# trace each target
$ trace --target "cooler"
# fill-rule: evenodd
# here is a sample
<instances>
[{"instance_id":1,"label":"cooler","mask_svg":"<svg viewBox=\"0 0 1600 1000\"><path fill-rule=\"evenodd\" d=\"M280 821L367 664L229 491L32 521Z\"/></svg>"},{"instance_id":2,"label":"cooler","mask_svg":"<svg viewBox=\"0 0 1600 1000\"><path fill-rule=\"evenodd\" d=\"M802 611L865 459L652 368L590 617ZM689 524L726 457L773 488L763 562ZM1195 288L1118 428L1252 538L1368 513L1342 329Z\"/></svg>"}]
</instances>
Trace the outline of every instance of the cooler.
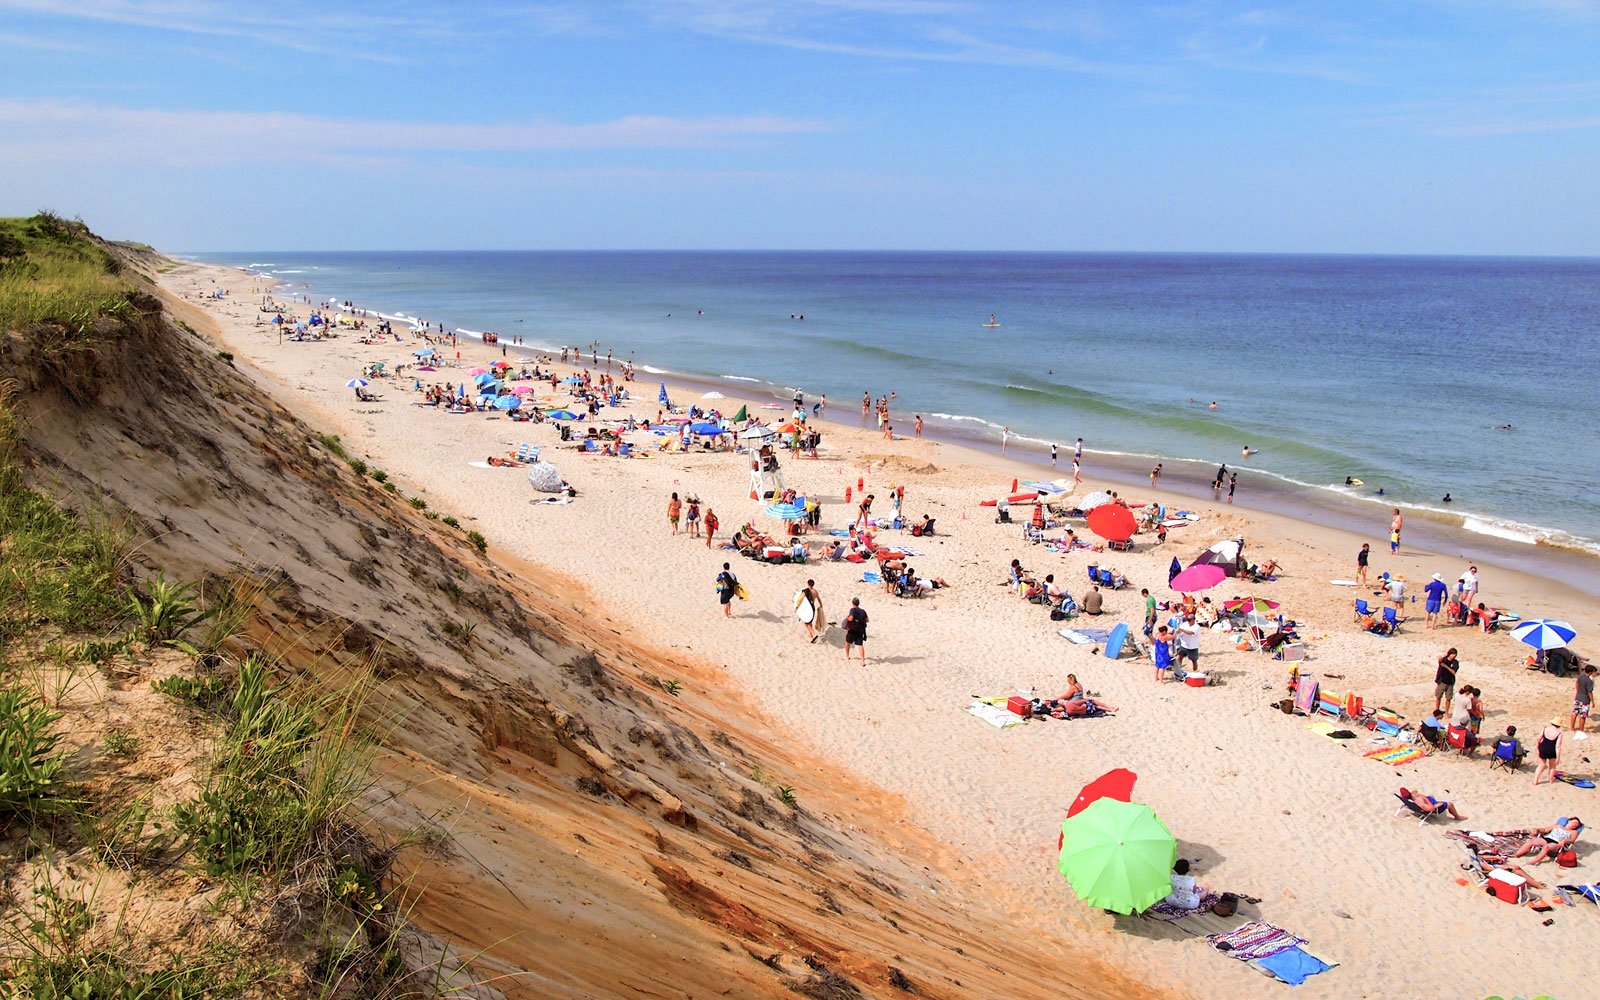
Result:
<instances>
[{"instance_id":1,"label":"cooler","mask_svg":"<svg viewBox=\"0 0 1600 1000\"><path fill-rule=\"evenodd\" d=\"M1013 713L1025 718L1031 717L1033 713L1033 706L1030 699L1019 696L1013 696L1008 699L1007 709Z\"/></svg>"},{"instance_id":2,"label":"cooler","mask_svg":"<svg viewBox=\"0 0 1600 1000\"><path fill-rule=\"evenodd\" d=\"M1207 685L1209 680L1208 675L1202 673L1190 672L1185 676L1185 684L1191 687L1203 687Z\"/></svg>"},{"instance_id":3,"label":"cooler","mask_svg":"<svg viewBox=\"0 0 1600 1000\"><path fill-rule=\"evenodd\" d=\"M1527 902L1527 879L1520 875L1504 870L1493 870L1489 875L1486 889L1491 894L1503 901L1517 905Z\"/></svg>"}]
</instances>

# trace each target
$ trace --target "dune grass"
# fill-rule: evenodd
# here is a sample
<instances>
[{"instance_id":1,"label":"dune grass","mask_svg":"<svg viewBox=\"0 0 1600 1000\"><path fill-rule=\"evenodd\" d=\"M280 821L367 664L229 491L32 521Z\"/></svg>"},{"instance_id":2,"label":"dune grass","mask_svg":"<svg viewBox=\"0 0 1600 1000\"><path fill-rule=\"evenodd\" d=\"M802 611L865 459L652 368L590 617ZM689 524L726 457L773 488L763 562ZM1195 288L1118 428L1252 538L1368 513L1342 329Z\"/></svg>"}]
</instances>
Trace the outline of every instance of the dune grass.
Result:
<instances>
[{"instance_id":1,"label":"dune grass","mask_svg":"<svg viewBox=\"0 0 1600 1000\"><path fill-rule=\"evenodd\" d=\"M96 318L105 315L123 315L132 310L125 296L132 286L115 258L93 238L82 222L65 220L47 211L28 218L0 218L0 331L17 331L43 321L56 321L79 335L89 329Z\"/></svg>"}]
</instances>

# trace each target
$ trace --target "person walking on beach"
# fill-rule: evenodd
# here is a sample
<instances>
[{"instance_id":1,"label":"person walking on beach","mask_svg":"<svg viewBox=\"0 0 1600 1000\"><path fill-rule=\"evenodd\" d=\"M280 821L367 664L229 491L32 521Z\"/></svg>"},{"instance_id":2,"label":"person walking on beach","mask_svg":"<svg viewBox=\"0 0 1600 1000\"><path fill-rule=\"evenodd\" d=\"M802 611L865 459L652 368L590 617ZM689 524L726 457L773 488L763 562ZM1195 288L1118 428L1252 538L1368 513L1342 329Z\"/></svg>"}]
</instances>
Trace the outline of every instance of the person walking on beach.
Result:
<instances>
[{"instance_id":1,"label":"person walking on beach","mask_svg":"<svg viewBox=\"0 0 1600 1000\"><path fill-rule=\"evenodd\" d=\"M870 392L864 392L861 409L861 414L864 419L867 416L871 408L871 399Z\"/></svg>"},{"instance_id":2,"label":"person walking on beach","mask_svg":"<svg viewBox=\"0 0 1600 1000\"><path fill-rule=\"evenodd\" d=\"M679 531L679 525L682 505L678 493L672 492L667 511L672 535L676 536Z\"/></svg>"},{"instance_id":3,"label":"person walking on beach","mask_svg":"<svg viewBox=\"0 0 1600 1000\"><path fill-rule=\"evenodd\" d=\"M1459 578L1463 604L1470 607L1476 604L1479 587L1479 578L1478 569L1475 565L1471 565L1466 573Z\"/></svg>"},{"instance_id":4,"label":"person walking on beach","mask_svg":"<svg viewBox=\"0 0 1600 1000\"><path fill-rule=\"evenodd\" d=\"M875 499L875 495L868 494L860 503L858 509L858 517L855 523L855 526L863 530L871 526L870 515L872 503Z\"/></svg>"},{"instance_id":5,"label":"person walking on beach","mask_svg":"<svg viewBox=\"0 0 1600 1000\"><path fill-rule=\"evenodd\" d=\"M1052 443L1050 449L1050 461L1053 469L1057 467L1058 459L1058 452L1056 443Z\"/></svg>"},{"instance_id":6,"label":"person walking on beach","mask_svg":"<svg viewBox=\"0 0 1600 1000\"><path fill-rule=\"evenodd\" d=\"M1008 426L1002 428L1002 455L1006 452L1008 440L1010 435L1009 428Z\"/></svg>"},{"instance_id":7,"label":"person walking on beach","mask_svg":"<svg viewBox=\"0 0 1600 1000\"><path fill-rule=\"evenodd\" d=\"M815 643L820 635L820 630L825 624L821 609L821 601L814 580L808 579L805 587L796 592L794 604L797 620L803 623L809 642Z\"/></svg>"},{"instance_id":8,"label":"person walking on beach","mask_svg":"<svg viewBox=\"0 0 1600 1000\"><path fill-rule=\"evenodd\" d=\"M1151 487L1156 488L1163 469L1163 464L1158 462L1153 468L1150 474Z\"/></svg>"},{"instance_id":9,"label":"person walking on beach","mask_svg":"<svg viewBox=\"0 0 1600 1000\"><path fill-rule=\"evenodd\" d=\"M708 506L704 515L706 547L711 549L714 534L719 522L713 510Z\"/></svg>"},{"instance_id":10,"label":"person walking on beach","mask_svg":"<svg viewBox=\"0 0 1600 1000\"><path fill-rule=\"evenodd\" d=\"M1079 436L1076 440L1074 458L1075 462L1082 464L1081 463L1083 455L1083 438Z\"/></svg>"},{"instance_id":11,"label":"person walking on beach","mask_svg":"<svg viewBox=\"0 0 1600 1000\"><path fill-rule=\"evenodd\" d=\"M1227 496L1227 503L1233 503L1237 484L1238 474L1235 472L1230 475Z\"/></svg>"},{"instance_id":12,"label":"person walking on beach","mask_svg":"<svg viewBox=\"0 0 1600 1000\"><path fill-rule=\"evenodd\" d=\"M1456 681L1459 668L1459 662L1456 648L1451 647L1438 660L1435 682L1435 711L1449 711L1454 698Z\"/></svg>"},{"instance_id":13,"label":"person walking on beach","mask_svg":"<svg viewBox=\"0 0 1600 1000\"><path fill-rule=\"evenodd\" d=\"M1074 458L1073 463L1073 478L1074 488L1082 484L1081 471L1081 462L1078 458Z\"/></svg>"},{"instance_id":14,"label":"person walking on beach","mask_svg":"<svg viewBox=\"0 0 1600 1000\"><path fill-rule=\"evenodd\" d=\"M1358 583L1366 586L1370 553L1370 543L1363 543L1356 557L1357 568L1355 576Z\"/></svg>"},{"instance_id":15,"label":"person walking on beach","mask_svg":"<svg viewBox=\"0 0 1600 1000\"><path fill-rule=\"evenodd\" d=\"M1153 633L1157 616L1156 600L1150 593L1147 587L1140 591L1145 603L1145 618L1143 634L1148 637Z\"/></svg>"},{"instance_id":16,"label":"person walking on beach","mask_svg":"<svg viewBox=\"0 0 1600 1000\"><path fill-rule=\"evenodd\" d=\"M1548 772L1549 782L1553 784L1558 771L1561 752L1563 750L1564 732L1559 720L1552 719L1547 725L1542 728L1536 745L1538 764L1533 781L1535 786L1541 783L1541 776Z\"/></svg>"},{"instance_id":17,"label":"person walking on beach","mask_svg":"<svg viewBox=\"0 0 1600 1000\"><path fill-rule=\"evenodd\" d=\"M700 534L700 502L696 496L691 495L688 499L686 519L690 536L698 538Z\"/></svg>"},{"instance_id":18,"label":"person walking on beach","mask_svg":"<svg viewBox=\"0 0 1600 1000\"><path fill-rule=\"evenodd\" d=\"M731 618L731 602L734 597L739 585L736 577L731 571L730 564L724 561L722 568L716 579L716 586L721 604L725 617Z\"/></svg>"},{"instance_id":19,"label":"person walking on beach","mask_svg":"<svg viewBox=\"0 0 1600 1000\"><path fill-rule=\"evenodd\" d=\"M1597 669L1593 664L1587 666L1576 677L1574 704L1569 727L1575 740L1587 740L1586 724L1591 712Z\"/></svg>"},{"instance_id":20,"label":"person walking on beach","mask_svg":"<svg viewBox=\"0 0 1600 1000\"><path fill-rule=\"evenodd\" d=\"M1430 629L1438 628L1438 616L1443 606L1444 598L1448 596L1449 588L1442 580L1442 575L1435 573L1429 583L1424 586L1424 591L1426 596L1425 611L1426 615L1425 619L1426 627Z\"/></svg>"},{"instance_id":21,"label":"person walking on beach","mask_svg":"<svg viewBox=\"0 0 1600 1000\"><path fill-rule=\"evenodd\" d=\"M862 665L866 664L865 644L867 636L868 615L860 606L860 598L852 598L850 611L846 615L844 620L845 636L845 659L849 661L852 646L859 647Z\"/></svg>"},{"instance_id":22,"label":"person walking on beach","mask_svg":"<svg viewBox=\"0 0 1600 1000\"><path fill-rule=\"evenodd\" d=\"M1391 543L1391 554L1397 554L1400 542L1400 538L1403 525L1403 520L1401 512L1397 507L1392 509L1391 535L1390 539Z\"/></svg>"},{"instance_id":23,"label":"person walking on beach","mask_svg":"<svg viewBox=\"0 0 1600 1000\"><path fill-rule=\"evenodd\" d=\"M923 419L919 414L915 416L914 425L914 434L915 438L920 439L922 434L923 426Z\"/></svg>"},{"instance_id":24,"label":"person walking on beach","mask_svg":"<svg viewBox=\"0 0 1600 1000\"><path fill-rule=\"evenodd\" d=\"M1212 488L1215 494L1219 493L1228 474L1228 470L1226 464L1221 464L1215 475Z\"/></svg>"}]
</instances>

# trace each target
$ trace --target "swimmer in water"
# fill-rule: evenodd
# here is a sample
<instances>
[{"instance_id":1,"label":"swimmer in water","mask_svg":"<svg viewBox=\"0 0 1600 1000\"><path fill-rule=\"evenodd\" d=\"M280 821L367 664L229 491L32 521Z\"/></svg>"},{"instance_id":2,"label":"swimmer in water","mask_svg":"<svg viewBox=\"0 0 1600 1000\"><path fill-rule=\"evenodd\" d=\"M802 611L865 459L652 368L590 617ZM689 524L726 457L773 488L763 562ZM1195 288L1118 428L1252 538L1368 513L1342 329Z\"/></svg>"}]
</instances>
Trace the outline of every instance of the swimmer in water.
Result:
<instances>
[{"instance_id":1,"label":"swimmer in water","mask_svg":"<svg viewBox=\"0 0 1600 1000\"><path fill-rule=\"evenodd\" d=\"M1214 411L1218 409L1218 405L1214 400L1209 404L1208 409Z\"/></svg>"},{"instance_id":2,"label":"swimmer in water","mask_svg":"<svg viewBox=\"0 0 1600 1000\"><path fill-rule=\"evenodd\" d=\"M1348 486L1355 485L1352 477L1347 476L1345 480L1344 484Z\"/></svg>"},{"instance_id":3,"label":"swimmer in water","mask_svg":"<svg viewBox=\"0 0 1600 1000\"><path fill-rule=\"evenodd\" d=\"M1252 449L1247 445L1242 448L1242 454L1244 458L1248 458L1252 453Z\"/></svg>"},{"instance_id":4,"label":"swimmer in water","mask_svg":"<svg viewBox=\"0 0 1600 1000\"><path fill-rule=\"evenodd\" d=\"M1452 503L1452 498L1451 494L1447 492L1443 497L1442 500L1443 503Z\"/></svg>"},{"instance_id":5,"label":"swimmer in water","mask_svg":"<svg viewBox=\"0 0 1600 1000\"><path fill-rule=\"evenodd\" d=\"M1385 490L1380 486L1376 491L1375 495L1381 496L1385 495Z\"/></svg>"}]
</instances>

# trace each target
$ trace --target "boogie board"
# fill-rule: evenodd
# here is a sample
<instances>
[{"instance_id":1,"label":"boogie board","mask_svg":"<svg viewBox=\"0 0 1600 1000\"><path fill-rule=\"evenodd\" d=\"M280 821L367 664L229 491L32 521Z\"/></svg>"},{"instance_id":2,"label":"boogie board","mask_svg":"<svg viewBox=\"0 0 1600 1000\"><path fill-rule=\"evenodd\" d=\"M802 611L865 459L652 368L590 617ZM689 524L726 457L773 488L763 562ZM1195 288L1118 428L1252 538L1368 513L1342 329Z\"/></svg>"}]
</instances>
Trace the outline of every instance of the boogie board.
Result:
<instances>
[{"instance_id":1,"label":"boogie board","mask_svg":"<svg viewBox=\"0 0 1600 1000\"><path fill-rule=\"evenodd\" d=\"M1039 492L1027 492L1012 495L1007 498L1008 502L1013 504L1027 502L1039 498ZM980 506L992 507L997 505L998 501L993 499L980 502Z\"/></svg>"},{"instance_id":2,"label":"boogie board","mask_svg":"<svg viewBox=\"0 0 1600 1000\"><path fill-rule=\"evenodd\" d=\"M798 622L802 624L811 624L815 617L815 608L811 601L803 596L803 592L798 592L796 596L797 603L796 608L796 617Z\"/></svg>"},{"instance_id":3,"label":"boogie board","mask_svg":"<svg viewBox=\"0 0 1600 1000\"><path fill-rule=\"evenodd\" d=\"M1105 645L1104 653L1106 657L1114 660L1118 658L1129 633L1128 626L1124 623L1119 623L1111 631Z\"/></svg>"},{"instance_id":4,"label":"boogie board","mask_svg":"<svg viewBox=\"0 0 1600 1000\"><path fill-rule=\"evenodd\" d=\"M1357 581L1347 580L1332 580L1329 581L1331 585L1345 587L1353 587L1358 586Z\"/></svg>"}]
</instances>

